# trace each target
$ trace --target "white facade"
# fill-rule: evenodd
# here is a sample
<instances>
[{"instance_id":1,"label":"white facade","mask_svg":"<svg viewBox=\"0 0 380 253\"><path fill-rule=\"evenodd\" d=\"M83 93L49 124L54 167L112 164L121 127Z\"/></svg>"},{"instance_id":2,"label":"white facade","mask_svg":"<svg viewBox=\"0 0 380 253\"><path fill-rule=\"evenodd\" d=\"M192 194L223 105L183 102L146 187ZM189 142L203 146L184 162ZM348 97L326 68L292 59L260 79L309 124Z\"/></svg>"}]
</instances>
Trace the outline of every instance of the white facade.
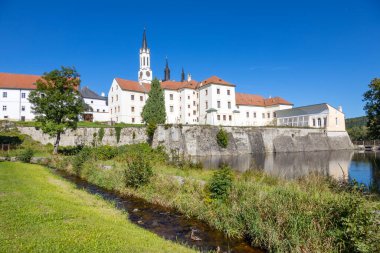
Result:
<instances>
[{"instance_id":1,"label":"white facade","mask_svg":"<svg viewBox=\"0 0 380 253\"><path fill-rule=\"evenodd\" d=\"M324 104L320 104L300 107L287 110L277 111L277 125L280 126L305 127L325 129L330 132L336 132L345 131L345 118L341 108L337 109L325 103Z\"/></svg>"},{"instance_id":2,"label":"white facade","mask_svg":"<svg viewBox=\"0 0 380 253\"><path fill-rule=\"evenodd\" d=\"M9 89L5 88L0 90L0 119L18 120L23 121L29 121L34 119L34 114L32 110L32 106L28 99L29 94L31 90L27 89Z\"/></svg>"}]
</instances>

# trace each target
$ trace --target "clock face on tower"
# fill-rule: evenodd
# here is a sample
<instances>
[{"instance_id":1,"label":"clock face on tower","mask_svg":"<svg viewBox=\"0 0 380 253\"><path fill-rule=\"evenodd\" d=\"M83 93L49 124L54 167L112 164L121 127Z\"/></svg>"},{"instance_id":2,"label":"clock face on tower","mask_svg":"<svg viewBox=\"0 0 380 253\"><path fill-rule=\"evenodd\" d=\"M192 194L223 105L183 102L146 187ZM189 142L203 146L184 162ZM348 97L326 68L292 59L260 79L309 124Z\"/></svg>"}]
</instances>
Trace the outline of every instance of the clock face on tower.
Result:
<instances>
[{"instance_id":1,"label":"clock face on tower","mask_svg":"<svg viewBox=\"0 0 380 253\"><path fill-rule=\"evenodd\" d=\"M150 72L148 70L146 73L147 78L148 77L150 77Z\"/></svg>"}]
</instances>

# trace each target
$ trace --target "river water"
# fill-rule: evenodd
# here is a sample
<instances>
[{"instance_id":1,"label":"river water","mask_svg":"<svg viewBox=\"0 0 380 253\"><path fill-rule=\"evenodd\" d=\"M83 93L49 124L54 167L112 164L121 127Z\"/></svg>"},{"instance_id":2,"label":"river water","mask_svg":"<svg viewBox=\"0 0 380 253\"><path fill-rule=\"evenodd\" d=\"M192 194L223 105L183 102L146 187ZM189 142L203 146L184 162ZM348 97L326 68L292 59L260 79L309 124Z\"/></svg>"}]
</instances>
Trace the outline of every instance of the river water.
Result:
<instances>
[{"instance_id":1,"label":"river water","mask_svg":"<svg viewBox=\"0 0 380 253\"><path fill-rule=\"evenodd\" d=\"M259 170L271 175L287 179L294 179L306 176L312 173L321 175L330 176L339 180L344 180L355 181L380 193L380 152L370 152L348 151L329 151L307 152L281 153L275 153L255 154L231 156L220 156L198 157L192 157L193 161L201 162L205 168L212 169L218 168L221 164L226 163L230 165L234 170L242 172L252 169Z\"/></svg>"}]
</instances>

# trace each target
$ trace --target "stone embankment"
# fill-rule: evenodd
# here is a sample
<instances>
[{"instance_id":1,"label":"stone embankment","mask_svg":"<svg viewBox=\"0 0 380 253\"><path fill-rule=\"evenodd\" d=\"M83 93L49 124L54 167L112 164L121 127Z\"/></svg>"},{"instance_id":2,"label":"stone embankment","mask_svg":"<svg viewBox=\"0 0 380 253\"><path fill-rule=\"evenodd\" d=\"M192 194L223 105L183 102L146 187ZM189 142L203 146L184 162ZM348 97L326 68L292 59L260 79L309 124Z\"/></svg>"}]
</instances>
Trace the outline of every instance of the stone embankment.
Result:
<instances>
[{"instance_id":1,"label":"stone embankment","mask_svg":"<svg viewBox=\"0 0 380 253\"><path fill-rule=\"evenodd\" d=\"M227 148L219 148L216 137L220 127L216 126L175 126L169 127L159 126L154 136L153 143L153 147L164 146L168 152L176 151L180 154L195 156L220 155L230 155L273 152L292 152L315 151L342 150L354 149L347 132L326 132L325 130L317 129L283 128L268 128L246 127L222 127L228 134L229 141Z\"/></svg>"},{"instance_id":2,"label":"stone embankment","mask_svg":"<svg viewBox=\"0 0 380 253\"><path fill-rule=\"evenodd\" d=\"M152 143L153 147L163 146L168 153L175 152L186 155L197 156L220 155L230 155L273 152L291 152L341 150L347 150L355 148L346 132L326 132L325 130L317 129L286 128L230 127L222 127L228 134L228 144L227 148L220 148L217 143L216 136L221 127L217 126L181 126L179 125L169 126L159 125L156 131ZM99 138L100 128L79 128L73 131L68 131L62 135L60 145L65 146L88 145L107 145L116 146L121 145L147 142L148 138L144 127L127 127L121 129L118 142L117 132L115 128L104 128L104 136ZM30 135L34 139L44 144L53 143L54 139L45 134L40 130L33 127L18 127L21 133Z\"/></svg>"}]
</instances>

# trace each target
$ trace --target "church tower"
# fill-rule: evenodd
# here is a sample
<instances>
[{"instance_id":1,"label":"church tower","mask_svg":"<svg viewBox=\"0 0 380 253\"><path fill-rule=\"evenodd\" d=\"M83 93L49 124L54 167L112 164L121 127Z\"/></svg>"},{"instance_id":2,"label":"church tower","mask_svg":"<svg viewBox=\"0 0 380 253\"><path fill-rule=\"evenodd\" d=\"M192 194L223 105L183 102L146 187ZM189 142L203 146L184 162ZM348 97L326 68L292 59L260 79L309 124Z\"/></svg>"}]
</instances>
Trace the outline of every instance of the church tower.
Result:
<instances>
[{"instance_id":1,"label":"church tower","mask_svg":"<svg viewBox=\"0 0 380 253\"><path fill-rule=\"evenodd\" d=\"M164 70L164 81L169 81L170 79L170 70L168 65L168 61L166 57L166 66Z\"/></svg>"},{"instance_id":2,"label":"church tower","mask_svg":"<svg viewBox=\"0 0 380 253\"><path fill-rule=\"evenodd\" d=\"M150 83L152 80L152 71L150 67L150 50L147 45L146 34L146 30L144 29L143 35L142 46L140 50L140 68L138 74L138 81L141 83L146 82Z\"/></svg>"}]
</instances>

